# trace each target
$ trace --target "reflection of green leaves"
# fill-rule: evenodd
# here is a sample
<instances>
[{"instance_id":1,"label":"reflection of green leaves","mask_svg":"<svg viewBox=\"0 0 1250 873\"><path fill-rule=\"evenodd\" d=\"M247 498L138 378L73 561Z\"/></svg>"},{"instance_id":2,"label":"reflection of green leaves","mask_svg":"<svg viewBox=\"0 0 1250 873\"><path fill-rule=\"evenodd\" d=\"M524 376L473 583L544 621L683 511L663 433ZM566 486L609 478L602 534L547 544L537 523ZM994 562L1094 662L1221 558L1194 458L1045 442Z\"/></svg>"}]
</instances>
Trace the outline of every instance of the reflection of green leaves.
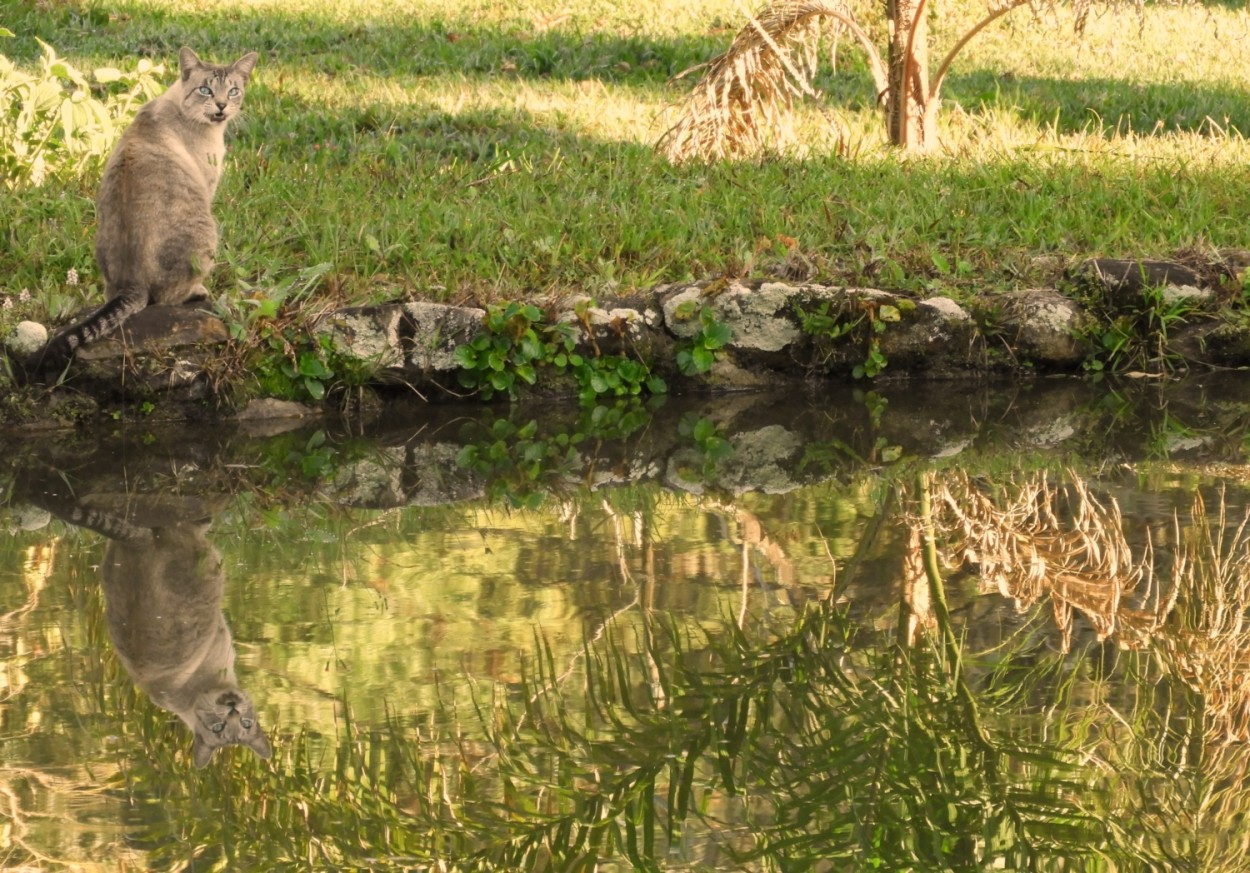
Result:
<instances>
[{"instance_id":1,"label":"reflection of green leaves","mask_svg":"<svg viewBox=\"0 0 1250 873\"><path fill-rule=\"evenodd\" d=\"M681 436L691 441L698 451L702 461L701 468L697 470L682 470L685 475L696 475L706 481L714 480L719 462L733 453L733 445L723 435L718 425L710 419L693 413L685 413L678 423L678 431Z\"/></svg>"}]
</instances>

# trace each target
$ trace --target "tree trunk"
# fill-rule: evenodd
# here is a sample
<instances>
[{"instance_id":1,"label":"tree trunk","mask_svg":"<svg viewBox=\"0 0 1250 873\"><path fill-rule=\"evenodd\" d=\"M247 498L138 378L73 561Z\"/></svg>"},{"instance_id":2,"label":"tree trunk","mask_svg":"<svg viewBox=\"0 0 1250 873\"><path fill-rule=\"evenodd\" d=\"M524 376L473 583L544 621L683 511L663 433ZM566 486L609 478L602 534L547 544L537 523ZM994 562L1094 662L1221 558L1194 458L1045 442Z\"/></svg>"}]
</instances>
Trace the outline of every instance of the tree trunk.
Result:
<instances>
[{"instance_id":1,"label":"tree trunk","mask_svg":"<svg viewBox=\"0 0 1250 873\"><path fill-rule=\"evenodd\" d=\"M886 124L891 143L909 150L926 151L937 146L936 99L930 107L929 78L929 39L924 0L885 0L890 30L888 62L888 86L885 103Z\"/></svg>"}]
</instances>

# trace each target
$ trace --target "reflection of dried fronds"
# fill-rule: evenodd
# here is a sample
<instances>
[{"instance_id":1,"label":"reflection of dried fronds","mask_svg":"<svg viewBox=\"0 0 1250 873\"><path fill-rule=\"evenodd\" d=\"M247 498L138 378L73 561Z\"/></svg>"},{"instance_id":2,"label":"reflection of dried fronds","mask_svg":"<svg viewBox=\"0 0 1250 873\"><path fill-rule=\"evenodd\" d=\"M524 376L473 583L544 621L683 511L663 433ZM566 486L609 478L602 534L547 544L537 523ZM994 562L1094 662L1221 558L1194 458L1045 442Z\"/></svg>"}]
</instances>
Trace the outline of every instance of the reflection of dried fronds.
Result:
<instances>
[{"instance_id":1,"label":"reflection of dried fronds","mask_svg":"<svg viewBox=\"0 0 1250 873\"><path fill-rule=\"evenodd\" d=\"M1081 614L1103 639L1112 636L1124 647L1152 646L1173 674L1203 697L1207 736L1210 741L1250 740L1250 516L1231 526L1223 499L1213 517L1209 516L1201 496L1196 494L1188 525L1175 521L1176 548L1165 594L1157 588L1153 551L1148 540L1136 558L1123 530L1122 516L1115 501L1099 501L1080 477L1070 473L1055 485L1044 473L1009 482L992 497L958 473L945 477L935 488L935 521L941 530L942 550L948 564L974 566L980 573L982 592L998 591L1024 611L1048 595L1066 649L1070 643L1074 615Z\"/></svg>"},{"instance_id":2,"label":"reflection of dried fronds","mask_svg":"<svg viewBox=\"0 0 1250 873\"><path fill-rule=\"evenodd\" d=\"M1114 501L1105 504L1094 496L1081 478L1073 474L1057 485L1043 472L1009 484L1002 494L991 497L975 486L965 475L955 473L937 482L934 497L936 521L943 535L945 557L950 565L972 565L979 570L983 592L996 590L1024 611L1048 594L1065 649L1070 643L1074 613L1084 614L1102 639L1123 628L1121 602L1129 592L1153 582L1150 551L1138 560L1124 536L1120 511ZM1134 627L1120 638L1137 639L1141 627Z\"/></svg>"},{"instance_id":3,"label":"reflection of dried fronds","mask_svg":"<svg viewBox=\"0 0 1250 873\"><path fill-rule=\"evenodd\" d=\"M1177 603L1170 616L1158 615L1158 623L1169 617L1166 630L1158 635L1157 647L1173 672L1204 698L1210 740L1250 740L1250 529L1250 515L1234 527L1228 523L1226 503L1221 499L1214 518L1208 516L1201 494L1195 496L1190 527L1183 529L1177 524L1178 552L1173 576Z\"/></svg>"},{"instance_id":4,"label":"reflection of dried fronds","mask_svg":"<svg viewBox=\"0 0 1250 873\"><path fill-rule=\"evenodd\" d=\"M854 26L841 4L812 0L780 0L767 6L738 33L727 51L706 64L706 73L688 100L680 120L663 135L657 147L669 160L732 158L751 154L763 147L771 135L781 142L794 140L790 111L794 98L814 95L810 82L817 69L817 52L826 17L836 20L848 27Z\"/></svg>"}]
</instances>

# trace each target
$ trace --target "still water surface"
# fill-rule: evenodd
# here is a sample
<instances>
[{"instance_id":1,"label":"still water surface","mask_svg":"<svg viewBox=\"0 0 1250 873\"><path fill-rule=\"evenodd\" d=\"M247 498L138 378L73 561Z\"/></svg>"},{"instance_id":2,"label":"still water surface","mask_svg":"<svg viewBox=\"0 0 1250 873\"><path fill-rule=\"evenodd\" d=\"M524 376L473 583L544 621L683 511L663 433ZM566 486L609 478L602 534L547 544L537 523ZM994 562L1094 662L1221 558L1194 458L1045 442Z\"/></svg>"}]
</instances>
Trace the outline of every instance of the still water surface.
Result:
<instances>
[{"instance_id":1,"label":"still water surface","mask_svg":"<svg viewBox=\"0 0 1250 873\"><path fill-rule=\"evenodd\" d=\"M1211 377L1172 384L1103 386L1061 381L963 391L897 388L868 393L738 396L613 408L410 408L373 423L209 432L139 421L110 432L8 440L0 464L0 863L5 869L958 870L1242 870L1249 831L1246 740L1250 735L1250 537L1246 530L1250 386Z\"/></svg>"}]
</instances>

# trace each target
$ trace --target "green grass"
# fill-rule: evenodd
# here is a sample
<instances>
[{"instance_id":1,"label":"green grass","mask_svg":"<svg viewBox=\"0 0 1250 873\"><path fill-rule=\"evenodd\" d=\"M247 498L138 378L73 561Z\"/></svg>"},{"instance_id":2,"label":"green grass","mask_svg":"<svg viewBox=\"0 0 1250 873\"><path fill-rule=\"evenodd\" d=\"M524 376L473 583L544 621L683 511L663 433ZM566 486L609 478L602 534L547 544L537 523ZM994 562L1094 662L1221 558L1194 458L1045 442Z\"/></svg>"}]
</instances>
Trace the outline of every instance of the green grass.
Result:
<instances>
[{"instance_id":1,"label":"green grass","mask_svg":"<svg viewBox=\"0 0 1250 873\"><path fill-rule=\"evenodd\" d=\"M262 55L233 144L217 207L224 243L212 288L229 298L241 284L277 283L312 265L331 263L318 291L324 301L362 302L406 296L451 302L645 289L659 282L764 273L793 237L826 282L863 284L923 294L991 291L1054 281L1063 262L1091 255L1148 257L1195 247L1250 247L1248 163L1250 39L1241 13L1216 6L1096 17L1079 44L1064 20L1032 22L1022 9L980 35L958 59L945 88L940 154L906 159L885 146L869 78L855 47L842 40L839 68L821 73L825 101L802 106L805 153L736 164L669 166L651 151L692 83L671 76L724 50L743 17L732 0L686 5L649 0L627 3L359 2L17 2L2 0L0 23L17 34L0 51L28 67L38 56L37 36L84 70L146 56L172 65L178 46L189 43L209 59L228 61L254 48ZM33 190L0 190L0 295L32 291L34 317L60 314L98 296L91 244L98 163L81 178L55 180ZM937 43L947 47L973 14L942 7ZM70 268L83 275L83 285L65 287Z\"/></svg>"}]
</instances>

